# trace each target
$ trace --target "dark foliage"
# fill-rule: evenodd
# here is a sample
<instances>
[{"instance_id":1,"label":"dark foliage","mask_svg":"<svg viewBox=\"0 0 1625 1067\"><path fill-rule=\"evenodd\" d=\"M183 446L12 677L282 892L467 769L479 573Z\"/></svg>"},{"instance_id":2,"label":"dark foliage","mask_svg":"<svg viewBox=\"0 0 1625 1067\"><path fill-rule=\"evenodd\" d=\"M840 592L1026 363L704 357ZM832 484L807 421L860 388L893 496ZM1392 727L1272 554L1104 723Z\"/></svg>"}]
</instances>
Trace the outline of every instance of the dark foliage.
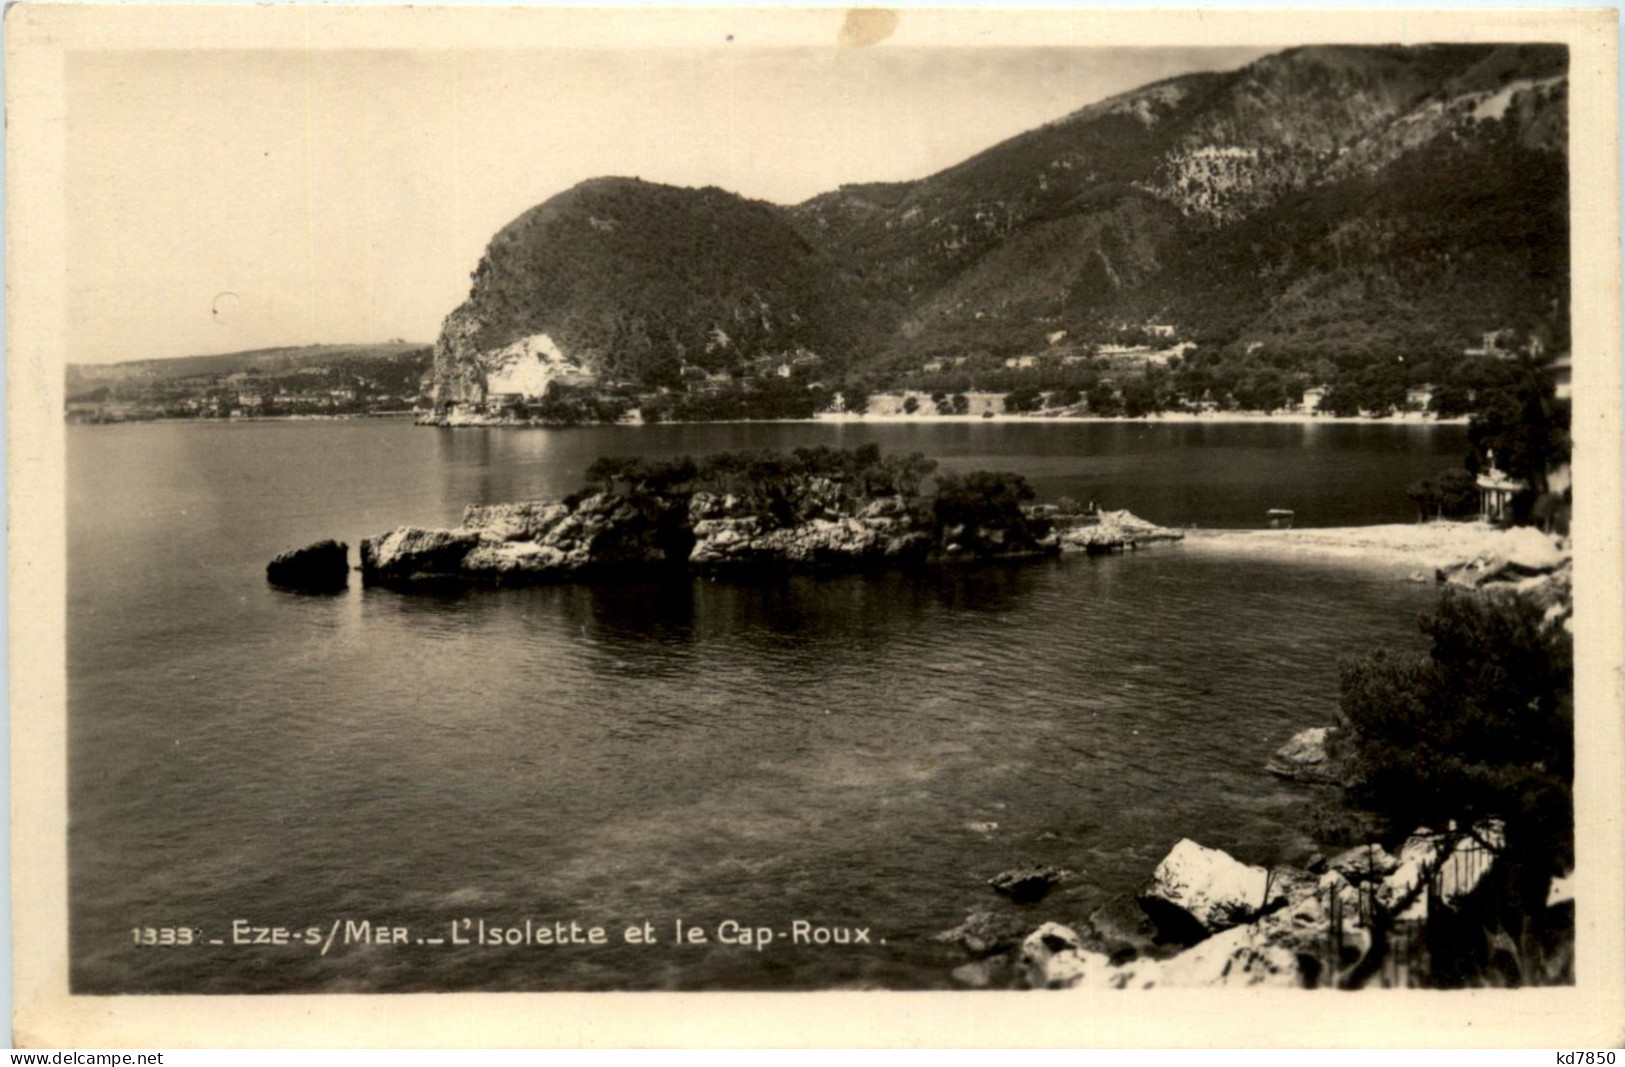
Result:
<instances>
[{"instance_id":1,"label":"dark foliage","mask_svg":"<svg viewBox=\"0 0 1625 1067\"><path fill-rule=\"evenodd\" d=\"M979 554L1018 550L1029 546L1046 531L1025 516L1021 506L1035 499L1035 493L1024 477L1016 473L977 471L964 474L946 474L939 477L931 507L935 536L944 544L957 544L964 550Z\"/></svg>"},{"instance_id":2,"label":"dark foliage","mask_svg":"<svg viewBox=\"0 0 1625 1067\"><path fill-rule=\"evenodd\" d=\"M1515 380L1503 386L1485 388L1476 406L1478 410L1469 423L1468 434L1473 450L1466 461L1472 471L1487 469L1492 451L1496 467L1527 482L1537 494L1546 490L1548 472L1568 462L1571 448L1569 435L1570 415L1568 402L1555 399L1549 377L1538 367L1525 366Z\"/></svg>"},{"instance_id":3,"label":"dark foliage","mask_svg":"<svg viewBox=\"0 0 1625 1067\"><path fill-rule=\"evenodd\" d=\"M855 516L882 501L892 501L886 512L894 520L925 534L939 552L953 544L958 552L972 556L1032 552L1050 525L1029 517L1023 506L1034 499L1034 491L1022 476L998 471L934 476L937 464L919 453L884 455L871 443L854 449L802 448L790 452L752 451L722 453L695 460L648 461L634 457L601 457L587 469L585 486L566 501L575 506L592 494L608 494L640 510L648 523L671 528L675 544L679 525L687 529L690 503L703 493L730 518L751 517L773 529Z\"/></svg>"},{"instance_id":4,"label":"dark foliage","mask_svg":"<svg viewBox=\"0 0 1625 1067\"><path fill-rule=\"evenodd\" d=\"M1452 819L1465 826L1493 817L1506 822L1508 848L1535 888L1573 865L1573 662L1571 638L1561 626L1543 626L1541 607L1521 597L1449 593L1421 624L1432 645L1427 655L1404 658L1381 652L1344 664L1339 718L1352 751L1353 799L1404 829L1420 823L1442 829Z\"/></svg>"},{"instance_id":5,"label":"dark foliage","mask_svg":"<svg viewBox=\"0 0 1625 1067\"><path fill-rule=\"evenodd\" d=\"M1408 497L1417 508L1419 521L1438 519L1461 519L1470 517L1476 513L1479 505L1478 490L1473 475L1465 469L1453 468L1441 473L1436 480L1427 479L1413 483L1406 490Z\"/></svg>"},{"instance_id":6,"label":"dark foliage","mask_svg":"<svg viewBox=\"0 0 1625 1067\"><path fill-rule=\"evenodd\" d=\"M1003 398L1003 406L1005 411L1011 413L1020 413L1036 411L1043 407L1043 399L1038 390L1029 386L1020 388L1012 391Z\"/></svg>"},{"instance_id":7,"label":"dark foliage","mask_svg":"<svg viewBox=\"0 0 1625 1067\"><path fill-rule=\"evenodd\" d=\"M1164 401L1155 383L1143 375L1137 375L1124 382L1121 391L1123 415L1133 418L1138 418L1164 410Z\"/></svg>"},{"instance_id":8,"label":"dark foliage","mask_svg":"<svg viewBox=\"0 0 1625 1067\"><path fill-rule=\"evenodd\" d=\"M770 378L759 381L737 383L719 390L693 393L668 393L646 398L640 405L641 415L646 422L679 422L802 419L811 418L824 398L819 394L791 380Z\"/></svg>"},{"instance_id":9,"label":"dark foliage","mask_svg":"<svg viewBox=\"0 0 1625 1067\"><path fill-rule=\"evenodd\" d=\"M937 464L918 453L884 456L875 444L849 449L799 448L791 452L753 451L718 453L697 461L684 457L670 461L650 461L632 457L601 457L586 470L587 485L574 499L595 491L633 498L687 499L700 492L733 499L733 514L750 514L778 525L792 525L818 518L834 518L852 514L880 497L900 497L908 506L919 507L924 483Z\"/></svg>"},{"instance_id":10,"label":"dark foliage","mask_svg":"<svg viewBox=\"0 0 1625 1067\"><path fill-rule=\"evenodd\" d=\"M551 382L543 397L520 403L515 410L515 416L548 425L569 426L599 423L612 423L618 421L630 407L629 400L589 388L565 386L557 382Z\"/></svg>"},{"instance_id":11,"label":"dark foliage","mask_svg":"<svg viewBox=\"0 0 1625 1067\"><path fill-rule=\"evenodd\" d=\"M1108 382L1100 381L1088 391L1087 398L1088 408L1091 413L1100 416L1114 416L1122 413L1122 405L1116 392Z\"/></svg>"}]
</instances>

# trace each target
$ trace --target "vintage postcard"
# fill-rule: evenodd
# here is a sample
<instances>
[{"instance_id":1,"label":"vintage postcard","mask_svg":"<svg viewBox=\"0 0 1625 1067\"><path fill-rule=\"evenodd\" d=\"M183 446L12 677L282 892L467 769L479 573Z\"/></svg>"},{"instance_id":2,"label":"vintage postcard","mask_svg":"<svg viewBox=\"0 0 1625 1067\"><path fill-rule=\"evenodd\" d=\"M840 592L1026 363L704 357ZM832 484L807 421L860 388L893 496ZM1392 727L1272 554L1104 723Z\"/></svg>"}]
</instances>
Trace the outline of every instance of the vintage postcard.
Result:
<instances>
[{"instance_id":1,"label":"vintage postcard","mask_svg":"<svg viewBox=\"0 0 1625 1067\"><path fill-rule=\"evenodd\" d=\"M1614 11L1195 11L15 5L6 10L11 731L17 1046L401 1045L1616 1045L1625 1038L1621 772L1619 199Z\"/></svg>"}]
</instances>

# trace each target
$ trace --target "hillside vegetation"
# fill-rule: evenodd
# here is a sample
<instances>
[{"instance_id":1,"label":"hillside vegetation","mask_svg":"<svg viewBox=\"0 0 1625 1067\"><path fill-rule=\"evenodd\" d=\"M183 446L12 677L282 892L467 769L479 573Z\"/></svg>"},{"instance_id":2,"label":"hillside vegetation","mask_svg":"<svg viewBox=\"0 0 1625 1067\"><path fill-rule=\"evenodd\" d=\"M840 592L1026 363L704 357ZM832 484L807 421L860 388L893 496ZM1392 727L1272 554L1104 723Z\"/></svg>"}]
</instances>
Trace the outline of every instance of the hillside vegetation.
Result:
<instances>
[{"instance_id":1,"label":"hillside vegetation","mask_svg":"<svg viewBox=\"0 0 1625 1067\"><path fill-rule=\"evenodd\" d=\"M408 409L415 403L430 368L432 352L429 346L399 340L375 344L312 345L97 365L70 364L66 369L66 394L70 416L88 421L309 414L351 414Z\"/></svg>"},{"instance_id":2,"label":"hillside vegetation","mask_svg":"<svg viewBox=\"0 0 1625 1067\"><path fill-rule=\"evenodd\" d=\"M251 372L270 375L320 365L390 362L403 358L418 359L428 345L396 340L372 344L318 344L247 350L237 352L127 361L109 364L68 364L66 371L67 394L70 399L82 392L104 386L113 387L127 383L168 381L172 379L230 375L236 373Z\"/></svg>"},{"instance_id":3,"label":"hillside vegetation","mask_svg":"<svg viewBox=\"0 0 1625 1067\"><path fill-rule=\"evenodd\" d=\"M1569 347L1567 50L1558 45L1293 48L1234 71L1172 78L1086 107L916 182L850 184L787 208L744 199L719 189L678 189L625 178L592 179L528 211L497 233L473 274L469 299L448 316L434 354L436 408L483 407L492 393L531 401L554 382L613 390L653 418L724 417L804 407L760 382L778 377L837 410L879 389L906 387L927 395L1038 390L1080 410L1134 413L1170 406L1288 407L1317 385L1340 413L1392 411L1412 386L1439 386L1449 406L1470 405L1498 359L1537 368Z\"/></svg>"},{"instance_id":4,"label":"hillside vegetation","mask_svg":"<svg viewBox=\"0 0 1625 1067\"><path fill-rule=\"evenodd\" d=\"M586 182L525 213L494 236L474 273L470 298L449 318L436 352L442 397L483 399L481 374L467 375L468 369L491 370L482 357L530 336L544 334L575 363L604 378L652 386L679 386L684 367L724 374L756 358L802 350L849 358L865 342L863 294L843 277L836 264L793 228L782 210L716 189L681 189L629 179L607 178Z\"/></svg>"}]
</instances>

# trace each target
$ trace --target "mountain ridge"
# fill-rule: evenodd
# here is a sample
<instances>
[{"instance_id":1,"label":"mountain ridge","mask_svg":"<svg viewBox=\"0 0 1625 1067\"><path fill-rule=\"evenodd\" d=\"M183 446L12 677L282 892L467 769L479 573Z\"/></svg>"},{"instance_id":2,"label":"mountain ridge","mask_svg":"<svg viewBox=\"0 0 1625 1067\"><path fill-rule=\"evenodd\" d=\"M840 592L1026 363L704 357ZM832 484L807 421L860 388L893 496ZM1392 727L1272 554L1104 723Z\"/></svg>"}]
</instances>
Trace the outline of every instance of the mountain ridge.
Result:
<instances>
[{"instance_id":1,"label":"mountain ridge","mask_svg":"<svg viewBox=\"0 0 1625 1067\"><path fill-rule=\"evenodd\" d=\"M769 205L713 188L688 190L620 179L592 179L535 207L497 233L475 273L469 299L449 316L434 357L436 407L484 402L495 353L524 338L543 339L584 375L645 388L683 388L683 376L746 379L753 364L800 352L819 356L819 378L887 383L936 359L1002 360L1044 352L1061 335L1070 346L1099 346L1123 331L1154 326L1196 346L1202 359L1246 366L1266 357L1309 380L1365 373L1380 348L1398 347L1437 370L1485 333L1507 328L1551 351L1567 346L1567 52L1561 45L1312 46L1271 54L1234 71L1175 76L1087 105L923 178L905 182L849 183L790 206Z\"/></svg>"}]
</instances>

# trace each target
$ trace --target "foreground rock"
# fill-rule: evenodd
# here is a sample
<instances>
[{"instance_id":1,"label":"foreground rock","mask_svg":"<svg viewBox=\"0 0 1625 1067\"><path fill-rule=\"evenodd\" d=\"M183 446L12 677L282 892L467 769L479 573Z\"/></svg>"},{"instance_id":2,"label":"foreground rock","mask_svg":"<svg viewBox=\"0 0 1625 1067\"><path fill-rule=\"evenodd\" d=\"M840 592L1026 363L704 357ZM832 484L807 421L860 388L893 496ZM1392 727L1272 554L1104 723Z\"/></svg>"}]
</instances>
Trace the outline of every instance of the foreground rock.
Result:
<instances>
[{"instance_id":1,"label":"foreground rock","mask_svg":"<svg viewBox=\"0 0 1625 1067\"><path fill-rule=\"evenodd\" d=\"M997 892L1019 903L1027 903L1039 901L1067 877L1067 872L1051 866L1023 866L1002 872L987 882Z\"/></svg>"},{"instance_id":2,"label":"foreground rock","mask_svg":"<svg viewBox=\"0 0 1625 1067\"><path fill-rule=\"evenodd\" d=\"M1249 927L1238 927L1206 940L1172 958L1163 960L1140 958L1116 965L1106 955L1083 948L1078 934L1066 927L1051 922L1027 937L1022 947L1018 970L1031 988L1137 989L1206 987L1303 986L1303 976L1296 955L1288 949L1266 942Z\"/></svg>"},{"instance_id":3,"label":"foreground rock","mask_svg":"<svg viewBox=\"0 0 1625 1067\"><path fill-rule=\"evenodd\" d=\"M1335 727L1317 727L1304 730L1296 734L1283 746L1272 755L1265 768L1272 773L1292 780L1333 783L1340 781L1340 770L1328 753L1328 745L1335 733Z\"/></svg>"},{"instance_id":4,"label":"foreground rock","mask_svg":"<svg viewBox=\"0 0 1625 1067\"><path fill-rule=\"evenodd\" d=\"M324 540L305 547L281 553L266 566L267 581L282 587L307 591L326 591L341 590L347 586L349 569L347 544L332 540Z\"/></svg>"},{"instance_id":5,"label":"foreground rock","mask_svg":"<svg viewBox=\"0 0 1625 1067\"><path fill-rule=\"evenodd\" d=\"M1264 908L1271 875L1265 868L1241 863L1221 850L1206 848L1188 839L1181 840L1156 868L1151 885L1142 896L1141 903L1154 921L1171 935L1193 941L1248 920Z\"/></svg>"},{"instance_id":6,"label":"foreground rock","mask_svg":"<svg viewBox=\"0 0 1625 1067\"><path fill-rule=\"evenodd\" d=\"M1269 871L1237 861L1222 852L1182 840L1159 867L1151 897L1179 910L1194 924L1202 916L1215 931L1173 955L1158 957L1145 950L1102 952L1071 927L1049 921L1023 938L1015 966L1020 982L1031 988L1137 989L1167 987L1328 986L1360 981L1390 949L1390 940L1403 925L1426 918L1430 882L1440 903L1454 907L1483 883L1504 841L1500 824L1488 822L1467 830L1415 831L1394 856L1377 846L1365 846L1334 857L1320 876L1288 867Z\"/></svg>"},{"instance_id":7,"label":"foreground rock","mask_svg":"<svg viewBox=\"0 0 1625 1067\"><path fill-rule=\"evenodd\" d=\"M1546 623L1560 623L1572 631L1572 552L1568 542L1529 527L1515 527L1504 531L1483 551L1437 569L1436 578L1441 583L1488 594L1525 597L1547 608Z\"/></svg>"}]
</instances>

